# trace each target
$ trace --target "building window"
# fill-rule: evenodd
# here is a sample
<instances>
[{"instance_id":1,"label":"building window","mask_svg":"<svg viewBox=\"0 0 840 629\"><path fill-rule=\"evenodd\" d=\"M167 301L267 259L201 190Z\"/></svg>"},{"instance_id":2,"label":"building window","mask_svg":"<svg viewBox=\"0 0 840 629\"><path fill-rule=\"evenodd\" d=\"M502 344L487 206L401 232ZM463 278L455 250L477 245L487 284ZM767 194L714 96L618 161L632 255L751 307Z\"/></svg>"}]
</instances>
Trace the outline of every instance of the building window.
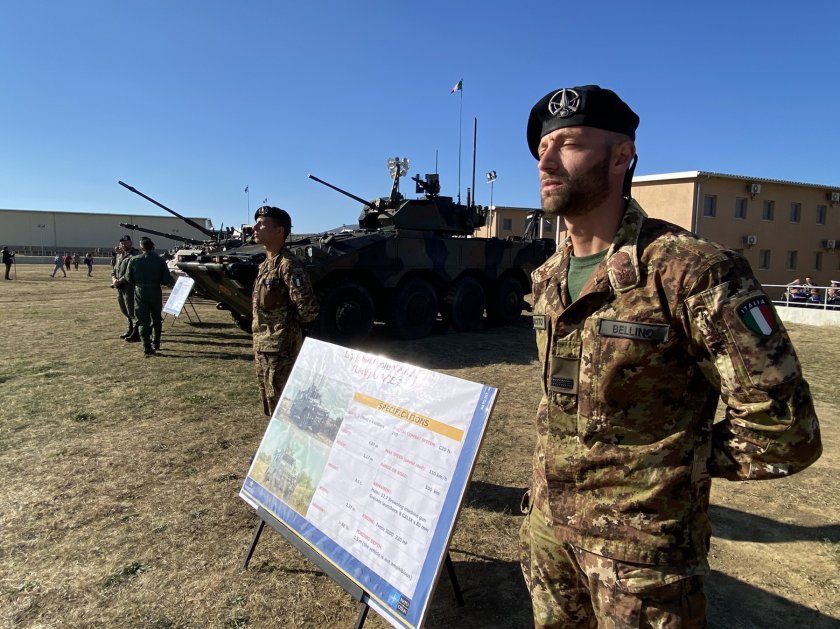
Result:
<instances>
[{"instance_id":1,"label":"building window","mask_svg":"<svg viewBox=\"0 0 840 629\"><path fill-rule=\"evenodd\" d=\"M716 205L717 197L714 195L705 195L704 198L703 216L710 217L716 217Z\"/></svg>"},{"instance_id":2,"label":"building window","mask_svg":"<svg viewBox=\"0 0 840 629\"><path fill-rule=\"evenodd\" d=\"M760 250L759 255L759 269L770 269L771 252L768 248L764 250Z\"/></svg>"},{"instance_id":3,"label":"building window","mask_svg":"<svg viewBox=\"0 0 840 629\"><path fill-rule=\"evenodd\" d=\"M827 207L824 205L818 205L816 208L816 224L820 225L824 225L826 222Z\"/></svg>"},{"instance_id":4,"label":"building window","mask_svg":"<svg viewBox=\"0 0 840 629\"><path fill-rule=\"evenodd\" d=\"M822 264L823 252L822 251L818 251L814 253L814 261L813 270L821 271Z\"/></svg>"},{"instance_id":5,"label":"building window","mask_svg":"<svg viewBox=\"0 0 840 629\"><path fill-rule=\"evenodd\" d=\"M801 215L801 203L792 202L790 208L790 222L795 223L799 223Z\"/></svg>"},{"instance_id":6,"label":"building window","mask_svg":"<svg viewBox=\"0 0 840 629\"><path fill-rule=\"evenodd\" d=\"M747 198L742 198L738 197L740 198L736 198L735 205L735 219L746 219L747 213Z\"/></svg>"},{"instance_id":7,"label":"building window","mask_svg":"<svg viewBox=\"0 0 840 629\"><path fill-rule=\"evenodd\" d=\"M762 219L768 221L773 221L774 215L774 201L768 200L763 202Z\"/></svg>"},{"instance_id":8,"label":"building window","mask_svg":"<svg viewBox=\"0 0 840 629\"><path fill-rule=\"evenodd\" d=\"M787 251L786 268L788 270L795 270L797 266L797 251Z\"/></svg>"},{"instance_id":9,"label":"building window","mask_svg":"<svg viewBox=\"0 0 840 629\"><path fill-rule=\"evenodd\" d=\"M503 218L502 223L502 230L505 231L512 231L512 219L510 218Z\"/></svg>"}]
</instances>

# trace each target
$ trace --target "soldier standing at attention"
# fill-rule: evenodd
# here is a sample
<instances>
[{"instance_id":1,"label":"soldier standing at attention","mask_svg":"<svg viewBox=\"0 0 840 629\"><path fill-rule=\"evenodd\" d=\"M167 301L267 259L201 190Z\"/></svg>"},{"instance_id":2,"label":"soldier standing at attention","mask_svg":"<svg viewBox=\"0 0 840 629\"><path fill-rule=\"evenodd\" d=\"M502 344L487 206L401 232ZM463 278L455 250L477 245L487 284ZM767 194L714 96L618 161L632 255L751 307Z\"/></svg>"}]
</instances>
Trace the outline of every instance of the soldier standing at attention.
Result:
<instances>
[{"instance_id":1,"label":"soldier standing at attention","mask_svg":"<svg viewBox=\"0 0 840 629\"><path fill-rule=\"evenodd\" d=\"M252 327L257 377L265 415L271 416L282 392L303 341L303 327L314 321L318 313L318 304L308 275L302 264L284 245L291 230L291 220L289 214L280 208L269 206L262 206L255 211L254 239L266 249L267 257L260 265L253 292L253 322Z\"/></svg>"},{"instance_id":2,"label":"soldier standing at attention","mask_svg":"<svg viewBox=\"0 0 840 629\"><path fill-rule=\"evenodd\" d=\"M162 325L162 293L161 286L173 287L174 281L164 260L155 253L153 241L147 237L141 237L140 242L142 253L130 259L126 273L126 279L134 288L134 306L135 320L144 349L145 357L154 355L160 348Z\"/></svg>"},{"instance_id":3,"label":"soldier standing at attention","mask_svg":"<svg viewBox=\"0 0 840 629\"><path fill-rule=\"evenodd\" d=\"M527 514L520 533L522 566L538 627L706 627L703 575L707 574L710 524L707 512L712 477L750 481L786 476L806 468L821 455L820 432L811 397L790 339L745 258L662 220L649 218L629 194L636 157L634 141L639 118L614 92L592 85L551 91L532 108L527 128L528 145L538 164L543 210L564 219L569 236L556 254L533 273L534 323L541 366L543 395L536 416L537 437L532 486L522 505ZM718 398L727 406L723 420L713 423Z\"/></svg>"},{"instance_id":4,"label":"soldier standing at attention","mask_svg":"<svg viewBox=\"0 0 840 629\"><path fill-rule=\"evenodd\" d=\"M140 338L135 319L134 310L134 289L125 278L126 271L131 257L138 255L139 251L133 247L130 235L125 235L119 239L119 251L116 255L112 271L112 287L117 290L118 303L121 311L128 320L128 328L126 332L119 336L129 342L139 342Z\"/></svg>"}]
</instances>

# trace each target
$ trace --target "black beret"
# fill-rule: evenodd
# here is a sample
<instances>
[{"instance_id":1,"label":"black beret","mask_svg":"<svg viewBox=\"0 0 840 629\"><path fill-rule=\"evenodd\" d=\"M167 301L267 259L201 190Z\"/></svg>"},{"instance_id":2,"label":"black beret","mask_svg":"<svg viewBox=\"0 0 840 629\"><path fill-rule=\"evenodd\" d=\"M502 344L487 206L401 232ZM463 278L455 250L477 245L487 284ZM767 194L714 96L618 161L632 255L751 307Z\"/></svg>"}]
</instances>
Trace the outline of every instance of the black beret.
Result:
<instances>
[{"instance_id":1,"label":"black beret","mask_svg":"<svg viewBox=\"0 0 840 629\"><path fill-rule=\"evenodd\" d=\"M268 217L283 221L289 221L290 217L286 211L280 208L268 205L260 207L255 211L254 220L256 220L260 217Z\"/></svg>"},{"instance_id":2,"label":"black beret","mask_svg":"<svg viewBox=\"0 0 840 629\"><path fill-rule=\"evenodd\" d=\"M548 93L532 107L527 126L527 139L529 148L533 156L538 159L538 147L541 138L552 131L562 128L576 126L586 126L621 133L635 140L635 132L639 123L639 117L612 91L596 85L588 85L569 88L562 88Z\"/></svg>"},{"instance_id":3,"label":"black beret","mask_svg":"<svg viewBox=\"0 0 840 629\"><path fill-rule=\"evenodd\" d=\"M123 235L119 240L119 242L130 241L132 240L131 236L127 235Z\"/></svg>"}]
</instances>

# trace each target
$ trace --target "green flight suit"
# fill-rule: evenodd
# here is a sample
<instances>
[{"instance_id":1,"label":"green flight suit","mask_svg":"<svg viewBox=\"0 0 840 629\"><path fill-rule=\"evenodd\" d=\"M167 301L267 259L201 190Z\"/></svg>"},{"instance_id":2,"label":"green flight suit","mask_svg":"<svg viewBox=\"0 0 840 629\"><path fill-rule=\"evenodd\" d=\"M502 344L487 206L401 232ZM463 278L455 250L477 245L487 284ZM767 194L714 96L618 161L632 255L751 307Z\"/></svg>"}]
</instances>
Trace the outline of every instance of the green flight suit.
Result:
<instances>
[{"instance_id":1,"label":"green flight suit","mask_svg":"<svg viewBox=\"0 0 840 629\"><path fill-rule=\"evenodd\" d=\"M154 343L155 349L159 349L162 324L162 295L161 286L172 286L174 282L165 261L153 251L146 251L130 260L126 276L128 280L134 287L134 313L145 350L149 351Z\"/></svg>"},{"instance_id":2,"label":"green flight suit","mask_svg":"<svg viewBox=\"0 0 840 629\"><path fill-rule=\"evenodd\" d=\"M129 251L119 251L116 256L116 261L112 269L112 276L117 282L117 292L118 304L122 313L128 320L128 324L129 328L127 334L131 334L132 330L136 327L136 320L134 316L134 289L125 277L129 261L140 253L137 249L132 247Z\"/></svg>"}]
</instances>

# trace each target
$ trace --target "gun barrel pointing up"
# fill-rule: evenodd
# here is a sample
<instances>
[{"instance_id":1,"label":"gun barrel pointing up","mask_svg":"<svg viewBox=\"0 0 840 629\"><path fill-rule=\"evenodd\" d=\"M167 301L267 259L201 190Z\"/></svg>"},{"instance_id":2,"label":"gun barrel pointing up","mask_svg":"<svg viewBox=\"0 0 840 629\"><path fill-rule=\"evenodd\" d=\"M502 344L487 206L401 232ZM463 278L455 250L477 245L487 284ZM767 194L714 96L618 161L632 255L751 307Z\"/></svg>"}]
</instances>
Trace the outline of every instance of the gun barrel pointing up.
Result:
<instances>
[{"instance_id":1,"label":"gun barrel pointing up","mask_svg":"<svg viewBox=\"0 0 840 629\"><path fill-rule=\"evenodd\" d=\"M182 220L191 226L199 230L210 238L216 238L217 234L200 225L194 221L186 217L185 217L145 194L139 191L135 188L121 181L118 181L119 184L134 193L140 196Z\"/></svg>"},{"instance_id":2,"label":"gun barrel pointing up","mask_svg":"<svg viewBox=\"0 0 840 629\"><path fill-rule=\"evenodd\" d=\"M315 176L308 174L307 176L311 179L357 201L370 209L376 209L376 206L369 201L346 191Z\"/></svg>"}]
</instances>

